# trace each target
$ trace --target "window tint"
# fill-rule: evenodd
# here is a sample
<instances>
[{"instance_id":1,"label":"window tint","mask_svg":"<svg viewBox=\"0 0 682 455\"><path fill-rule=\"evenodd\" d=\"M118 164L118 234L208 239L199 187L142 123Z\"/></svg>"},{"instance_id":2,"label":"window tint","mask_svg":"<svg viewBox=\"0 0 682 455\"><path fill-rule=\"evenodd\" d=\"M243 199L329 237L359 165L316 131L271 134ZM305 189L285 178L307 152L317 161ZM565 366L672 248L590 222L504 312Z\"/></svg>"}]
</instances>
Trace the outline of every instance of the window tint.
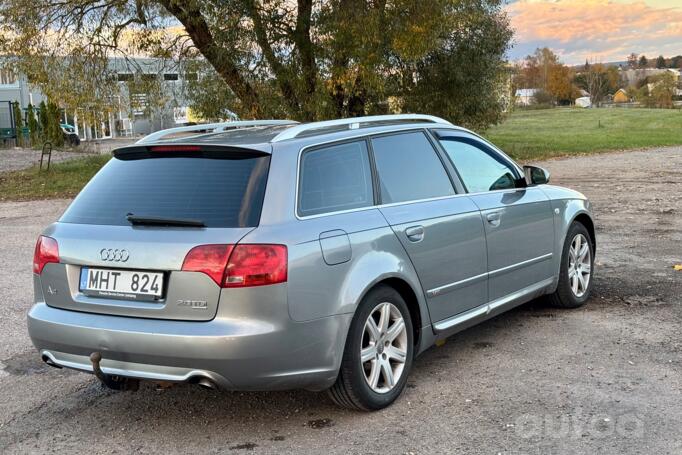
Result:
<instances>
[{"instance_id":1,"label":"window tint","mask_svg":"<svg viewBox=\"0 0 682 455\"><path fill-rule=\"evenodd\" d=\"M515 188L516 173L508 162L493 151L478 147L464 140L446 137L439 140L455 166L464 184L469 192L483 192L495 190Z\"/></svg>"},{"instance_id":2,"label":"window tint","mask_svg":"<svg viewBox=\"0 0 682 455\"><path fill-rule=\"evenodd\" d=\"M362 141L335 145L306 152L302 156L298 211L300 215L305 216L369 206L373 204L373 197L372 180L366 143Z\"/></svg>"},{"instance_id":3,"label":"window tint","mask_svg":"<svg viewBox=\"0 0 682 455\"><path fill-rule=\"evenodd\" d=\"M208 227L242 227L257 226L259 222L269 165L269 155L237 159L220 159L180 157L171 157L136 159L111 159L97 174L74 201L62 217L60 222L71 223L119 225L130 225L126 218L127 213L144 216L201 220Z\"/></svg>"},{"instance_id":4,"label":"window tint","mask_svg":"<svg viewBox=\"0 0 682 455\"><path fill-rule=\"evenodd\" d=\"M422 132L416 132L379 137L372 139L372 143L380 185L380 191L382 203L396 203L451 195L455 193L446 171L431 144Z\"/></svg>"}]
</instances>

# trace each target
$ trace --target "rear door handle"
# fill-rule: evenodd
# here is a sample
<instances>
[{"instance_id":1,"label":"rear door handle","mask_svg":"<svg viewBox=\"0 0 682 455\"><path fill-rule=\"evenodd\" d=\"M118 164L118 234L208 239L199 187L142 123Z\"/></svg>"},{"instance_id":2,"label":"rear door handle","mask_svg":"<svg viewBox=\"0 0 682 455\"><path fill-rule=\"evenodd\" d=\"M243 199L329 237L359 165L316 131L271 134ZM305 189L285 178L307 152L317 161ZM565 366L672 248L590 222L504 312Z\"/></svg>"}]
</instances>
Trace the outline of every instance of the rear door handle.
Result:
<instances>
[{"instance_id":1,"label":"rear door handle","mask_svg":"<svg viewBox=\"0 0 682 455\"><path fill-rule=\"evenodd\" d=\"M406 229L405 233L408 239L413 242L418 242L424 239L424 230L423 226L413 226Z\"/></svg>"},{"instance_id":2,"label":"rear door handle","mask_svg":"<svg viewBox=\"0 0 682 455\"><path fill-rule=\"evenodd\" d=\"M499 212L493 212L486 215L486 218L489 224L493 226L499 226L501 220L501 216Z\"/></svg>"}]
</instances>

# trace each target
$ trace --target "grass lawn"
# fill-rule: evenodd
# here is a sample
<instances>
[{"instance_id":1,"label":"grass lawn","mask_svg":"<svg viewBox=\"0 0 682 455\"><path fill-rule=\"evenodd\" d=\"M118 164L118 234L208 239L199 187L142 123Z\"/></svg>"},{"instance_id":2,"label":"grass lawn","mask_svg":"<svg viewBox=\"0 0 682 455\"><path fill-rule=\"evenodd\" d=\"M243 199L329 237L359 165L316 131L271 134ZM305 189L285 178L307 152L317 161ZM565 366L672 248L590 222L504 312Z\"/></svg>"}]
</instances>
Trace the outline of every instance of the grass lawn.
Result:
<instances>
[{"instance_id":1,"label":"grass lawn","mask_svg":"<svg viewBox=\"0 0 682 455\"><path fill-rule=\"evenodd\" d=\"M29 200L72 197L76 195L97 171L110 159L110 155L93 155L59 163L52 164L49 171L39 172L37 166L23 170L0 173L0 201Z\"/></svg>"},{"instance_id":2,"label":"grass lawn","mask_svg":"<svg viewBox=\"0 0 682 455\"><path fill-rule=\"evenodd\" d=\"M493 127L484 133L485 137L516 159L525 161L565 155L682 144L682 110L626 108L578 109L573 108L555 108L557 109L516 111L503 123Z\"/></svg>"}]
</instances>

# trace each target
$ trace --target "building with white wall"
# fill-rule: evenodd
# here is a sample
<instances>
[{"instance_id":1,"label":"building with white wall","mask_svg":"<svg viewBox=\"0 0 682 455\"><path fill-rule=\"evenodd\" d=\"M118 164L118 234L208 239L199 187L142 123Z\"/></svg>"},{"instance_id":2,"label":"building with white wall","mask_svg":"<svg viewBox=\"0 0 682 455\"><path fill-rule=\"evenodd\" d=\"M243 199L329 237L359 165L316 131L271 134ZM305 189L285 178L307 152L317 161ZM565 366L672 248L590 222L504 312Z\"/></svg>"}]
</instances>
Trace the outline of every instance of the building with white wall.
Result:
<instances>
[{"instance_id":1,"label":"building with white wall","mask_svg":"<svg viewBox=\"0 0 682 455\"><path fill-rule=\"evenodd\" d=\"M95 112L85 106L72 110L62 110L62 122L74 126L81 140L95 140L148 134L154 131L179 125L187 122L186 78L197 76L185 74L177 62L151 58L138 58L132 59L112 58L109 63L110 68L117 78L120 93L111 101L112 105L109 112ZM14 126L10 103L18 102L24 113L30 103L36 108L42 101L48 102L39 89L31 85L25 76L16 72L9 67L0 68L0 131L4 131L4 137ZM148 99L147 93L130 93L130 81L136 78L151 78L160 84L161 92L160 99Z\"/></svg>"}]
</instances>

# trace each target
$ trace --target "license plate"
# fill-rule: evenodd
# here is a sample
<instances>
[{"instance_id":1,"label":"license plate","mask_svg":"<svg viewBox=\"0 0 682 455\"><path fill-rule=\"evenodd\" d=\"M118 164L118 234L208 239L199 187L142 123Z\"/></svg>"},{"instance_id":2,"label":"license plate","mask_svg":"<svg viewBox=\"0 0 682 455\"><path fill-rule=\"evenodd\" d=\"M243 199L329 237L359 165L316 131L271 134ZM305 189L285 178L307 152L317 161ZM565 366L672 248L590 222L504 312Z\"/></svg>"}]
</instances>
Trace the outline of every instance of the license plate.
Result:
<instances>
[{"instance_id":1,"label":"license plate","mask_svg":"<svg viewBox=\"0 0 682 455\"><path fill-rule=\"evenodd\" d=\"M105 269L82 267L80 278L80 291L87 295L109 298L121 298L135 300L157 300L162 296L164 273L113 269Z\"/></svg>"}]
</instances>

